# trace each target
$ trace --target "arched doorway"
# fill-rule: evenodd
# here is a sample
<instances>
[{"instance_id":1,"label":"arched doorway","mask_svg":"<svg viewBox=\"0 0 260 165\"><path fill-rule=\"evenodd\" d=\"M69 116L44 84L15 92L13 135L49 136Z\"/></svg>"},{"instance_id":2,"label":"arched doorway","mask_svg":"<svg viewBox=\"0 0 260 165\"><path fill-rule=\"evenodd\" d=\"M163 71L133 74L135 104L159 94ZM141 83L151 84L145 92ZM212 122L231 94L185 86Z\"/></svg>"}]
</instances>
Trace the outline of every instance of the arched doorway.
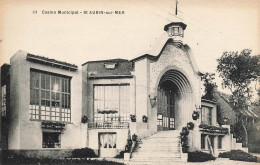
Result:
<instances>
[{"instance_id":1,"label":"arched doorway","mask_svg":"<svg viewBox=\"0 0 260 165\"><path fill-rule=\"evenodd\" d=\"M187 78L184 74L177 70L172 69L165 72L161 78L158 85L157 92L157 130L159 131L179 129L183 127L187 119L186 114L187 116L187 111L191 109L192 102L192 95L191 97L192 92L190 84Z\"/></svg>"}]
</instances>

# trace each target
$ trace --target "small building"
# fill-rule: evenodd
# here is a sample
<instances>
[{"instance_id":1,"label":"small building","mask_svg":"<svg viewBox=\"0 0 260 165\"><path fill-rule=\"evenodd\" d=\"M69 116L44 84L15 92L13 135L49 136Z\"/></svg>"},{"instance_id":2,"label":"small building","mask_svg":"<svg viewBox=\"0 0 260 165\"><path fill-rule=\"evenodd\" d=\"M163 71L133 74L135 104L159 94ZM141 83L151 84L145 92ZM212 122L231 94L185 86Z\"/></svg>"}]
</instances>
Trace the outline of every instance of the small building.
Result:
<instances>
[{"instance_id":1,"label":"small building","mask_svg":"<svg viewBox=\"0 0 260 165\"><path fill-rule=\"evenodd\" d=\"M165 132L164 134L175 132L176 138L180 138L179 134L189 126L193 125L193 129L189 129L188 140L185 144L189 146L189 151L197 150L207 152L217 157L219 152L231 150L233 148L240 148L235 143L230 132L229 126L220 127L217 122L217 102L201 99L201 75L196 66L190 47L183 43L184 31L187 25L182 22L172 22L163 28L170 36L157 56L146 54L130 60L124 59L115 59L96 61L88 61L80 67L69 63L31 54L23 51L18 51L11 59L10 65L2 65L1 70L1 97L2 103L1 110L2 114L1 121L1 148L7 150L30 156L64 157L69 155L73 149L87 147L92 149L101 157L113 157L124 151L128 140L137 134L138 140L144 140L157 134ZM180 141L173 141L178 145L177 152L182 154L184 146Z\"/></svg>"},{"instance_id":2,"label":"small building","mask_svg":"<svg viewBox=\"0 0 260 165\"><path fill-rule=\"evenodd\" d=\"M254 105L251 107L249 107L241 112L242 114L242 121L245 126L247 131L246 133L248 136L248 144L245 144L245 137L240 135L236 135L238 136L237 140L241 142L244 142L243 145L246 146L248 145L248 150L251 152L259 152L260 150L259 145L258 145L260 141L260 110L258 106L254 106ZM234 127L238 121L237 117L237 113L235 112L233 104L230 100L230 95L216 90L214 92L214 98L217 102L219 117L218 122L221 124L226 124L230 125ZM227 119L226 123L225 123L224 119Z\"/></svg>"}]
</instances>

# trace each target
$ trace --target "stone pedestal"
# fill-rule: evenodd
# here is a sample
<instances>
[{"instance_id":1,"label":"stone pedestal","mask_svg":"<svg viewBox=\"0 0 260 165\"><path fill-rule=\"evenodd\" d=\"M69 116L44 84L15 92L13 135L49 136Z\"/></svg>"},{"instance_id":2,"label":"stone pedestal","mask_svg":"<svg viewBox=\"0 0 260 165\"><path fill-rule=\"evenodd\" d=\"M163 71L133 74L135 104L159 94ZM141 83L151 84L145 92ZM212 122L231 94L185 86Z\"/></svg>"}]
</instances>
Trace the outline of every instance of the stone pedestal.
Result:
<instances>
[{"instance_id":1,"label":"stone pedestal","mask_svg":"<svg viewBox=\"0 0 260 165\"><path fill-rule=\"evenodd\" d=\"M129 161L130 159L130 153L124 153L124 161Z\"/></svg>"}]
</instances>

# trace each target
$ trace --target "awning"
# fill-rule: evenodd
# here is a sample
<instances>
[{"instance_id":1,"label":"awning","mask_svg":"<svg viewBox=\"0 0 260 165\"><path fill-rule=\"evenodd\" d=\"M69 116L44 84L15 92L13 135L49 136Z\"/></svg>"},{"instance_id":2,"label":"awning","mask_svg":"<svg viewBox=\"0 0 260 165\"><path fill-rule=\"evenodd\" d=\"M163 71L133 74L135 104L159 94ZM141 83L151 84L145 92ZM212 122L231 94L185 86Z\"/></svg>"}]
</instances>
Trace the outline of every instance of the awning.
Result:
<instances>
[{"instance_id":1,"label":"awning","mask_svg":"<svg viewBox=\"0 0 260 165\"><path fill-rule=\"evenodd\" d=\"M105 114L113 114L118 113L118 110L97 110L98 113Z\"/></svg>"}]
</instances>

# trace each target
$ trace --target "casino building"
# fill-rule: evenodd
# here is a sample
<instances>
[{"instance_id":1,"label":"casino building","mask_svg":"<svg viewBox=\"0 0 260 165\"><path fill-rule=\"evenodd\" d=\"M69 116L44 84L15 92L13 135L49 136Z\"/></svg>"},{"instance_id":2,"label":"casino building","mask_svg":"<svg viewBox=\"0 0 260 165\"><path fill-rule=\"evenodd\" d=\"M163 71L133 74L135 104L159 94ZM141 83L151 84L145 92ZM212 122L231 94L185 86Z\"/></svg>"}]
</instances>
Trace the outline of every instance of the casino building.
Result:
<instances>
[{"instance_id":1,"label":"casino building","mask_svg":"<svg viewBox=\"0 0 260 165\"><path fill-rule=\"evenodd\" d=\"M1 68L1 139L1 149L31 156L38 157L44 156L49 157L60 157L69 156L73 149L87 147L92 149L101 157L114 157L124 150L128 140L135 134L138 140L145 141L157 139L153 142L162 144L157 148L163 148L164 141L173 148L167 148L167 152L175 152L175 158L185 159L187 150L192 151L198 150L210 153L215 156L220 152L236 149L244 149L240 143L236 143L228 125L219 126L216 117L216 101L201 99L201 75L196 66L191 49L188 45L183 43L184 32L187 26L182 22L173 22L163 27L169 37L157 56L146 54L131 60L123 59L115 59L96 61L88 61L79 67L72 64L55 60L21 51L17 52L11 59L9 64L4 64ZM133 159L143 159L142 154L150 151L142 150L136 150L132 155ZM143 144L143 148L147 147Z\"/></svg>"}]
</instances>

